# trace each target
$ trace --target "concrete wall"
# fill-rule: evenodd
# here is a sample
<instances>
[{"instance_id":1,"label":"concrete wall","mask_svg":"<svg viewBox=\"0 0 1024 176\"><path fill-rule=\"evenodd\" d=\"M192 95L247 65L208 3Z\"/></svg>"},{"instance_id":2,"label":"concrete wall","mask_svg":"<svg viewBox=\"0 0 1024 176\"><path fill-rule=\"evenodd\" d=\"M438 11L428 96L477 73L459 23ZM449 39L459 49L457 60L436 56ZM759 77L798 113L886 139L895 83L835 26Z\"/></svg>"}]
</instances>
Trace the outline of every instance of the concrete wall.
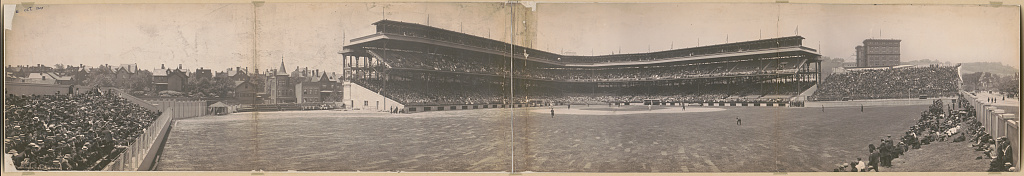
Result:
<instances>
[{"instance_id":1,"label":"concrete wall","mask_svg":"<svg viewBox=\"0 0 1024 176\"><path fill-rule=\"evenodd\" d=\"M915 105L930 105L937 99L951 99L949 98L930 98L926 99L890 99L868 100L862 100L840 101L808 101L804 102L805 107L837 107L864 106L892 106Z\"/></svg>"},{"instance_id":2,"label":"concrete wall","mask_svg":"<svg viewBox=\"0 0 1024 176\"><path fill-rule=\"evenodd\" d=\"M973 106L976 113L975 117L986 127L986 132L990 134L993 138L1006 137L1010 141L1013 151L1013 167L1020 168L1020 131L1020 117L1016 114L1008 113L1004 110L998 108L983 101L967 92L961 92L969 104Z\"/></svg>"},{"instance_id":3,"label":"concrete wall","mask_svg":"<svg viewBox=\"0 0 1024 176\"><path fill-rule=\"evenodd\" d=\"M461 105L413 105L405 106L400 109L407 113L427 112L434 111L443 111L462 110L485 109L511 108L534 107L537 105L523 104L472 104L474 105L466 104Z\"/></svg>"},{"instance_id":4,"label":"concrete wall","mask_svg":"<svg viewBox=\"0 0 1024 176\"><path fill-rule=\"evenodd\" d=\"M62 94L67 94L69 90L70 85L43 84L31 83L5 83L5 93L17 95L51 95L59 93ZM73 86L72 91L76 93L81 93L86 92L93 89L92 88L81 86Z\"/></svg>"},{"instance_id":5,"label":"concrete wall","mask_svg":"<svg viewBox=\"0 0 1024 176\"><path fill-rule=\"evenodd\" d=\"M354 83L346 82L344 85L344 96L345 102L348 108L354 108L366 110L387 111L392 108L405 109L406 106L400 103L359 85Z\"/></svg>"}]
</instances>

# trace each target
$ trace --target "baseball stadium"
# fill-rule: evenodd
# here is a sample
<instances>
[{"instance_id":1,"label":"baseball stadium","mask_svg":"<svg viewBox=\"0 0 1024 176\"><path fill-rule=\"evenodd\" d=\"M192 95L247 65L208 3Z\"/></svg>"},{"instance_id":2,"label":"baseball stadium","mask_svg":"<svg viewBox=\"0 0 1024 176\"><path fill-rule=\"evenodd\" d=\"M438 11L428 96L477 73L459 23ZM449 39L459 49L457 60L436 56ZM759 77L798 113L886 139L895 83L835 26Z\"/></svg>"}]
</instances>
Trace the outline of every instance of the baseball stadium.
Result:
<instances>
[{"instance_id":1,"label":"baseball stadium","mask_svg":"<svg viewBox=\"0 0 1024 176\"><path fill-rule=\"evenodd\" d=\"M813 49L802 46L803 37L795 36L646 53L593 56L566 56L475 36L418 24L384 20L374 23L378 33L351 40L342 53L346 69L345 76L357 86L384 97L367 97L351 96L350 102L354 107L406 112L473 109L497 105L538 106L578 104L607 106L636 105L680 106L687 103L710 106L789 106L796 96L818 82L820 66L819 54Z\"/></svg>"},{"instance_id":2,"label":"baseball stadium","mask_svg":"<svg viewBox=\"0 0 1024 176\"><path fill-rule=\"evenodd\" d=\"M1013 97L999 102L983 101L1000 95L961 90L962 79L959 65L912 66L857 70L823 75L821 53L803 45L804 36L793 36L639 53L586 56L560 54L422 24L388 20L372 23L375 33L349 40L342 50L344 88L341 109L301 111L241 112L218 116L169 117L190 106L146 103L112 89L69 98L26 96L5 99L5 122L6 137L30 138L38 134L18 135L18 128L54 125L51 119L32 118L45 107L11 112L16 106L43 107L51 98L80 106L76 100L97 96L119 104L100 104L102 108L129 107L136 110L94 113L113 116L134 111L131 128L117 128L114 139L96 143L82 165L57 170L257 171L428 172L829 172L850 170L956 172L1004 171L1019 167L1019 106ZM5 143L5 147L33 151L54 142L47 140ZM20 170L36 170L50 163L31 163L18 165ZM68 124L92 124L100 122L76 120ZM64 165L58 156L55 165ZM862 157L865 164L855 166Z\"/></svg>"}]
</instances>

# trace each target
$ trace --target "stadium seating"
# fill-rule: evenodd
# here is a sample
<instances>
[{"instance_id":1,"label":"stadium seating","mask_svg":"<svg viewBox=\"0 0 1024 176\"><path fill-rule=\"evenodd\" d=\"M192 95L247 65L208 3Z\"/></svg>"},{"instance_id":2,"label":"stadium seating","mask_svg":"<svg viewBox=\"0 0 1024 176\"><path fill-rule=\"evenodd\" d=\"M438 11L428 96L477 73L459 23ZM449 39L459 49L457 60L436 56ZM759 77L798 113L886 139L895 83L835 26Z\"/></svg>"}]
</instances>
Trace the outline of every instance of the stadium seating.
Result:
<instances>
[{"instance_id":1,"label":"stadium seating","mask_svg":"<svg viewBox=\"0 0 1024 176\"><path fill-rule=\"evenodd\" d=\"M116 156L148 127L159 114L148 110L125 99L112 95L101 95L96 92L86 94L60 95L33 95L27 96L9 95L4 98L5 147L12 156L15 166L20 170L91 170L102 169L107 158Z\"/></svg>"},{"instance_id":2,"label":"stadium seating","mask_svg":"<svg viewBox=\"0 0 1024 176\"><path fill-rule=\"evenodd\" d=\"M510 67L505 59L467 54L463 53L458 56L419 51L381 48L365 48L378 57L391 69L409 69L430 72L441 72L458 74L468 73L506 77L511 70L513 78L583 83L592 82L618 82L717 78L727 76L742 76L769 75L783 73L792 74L808 58L796 57L788 57L765 59L730 60L711 62L692 62L610 67L554 67L550 65L532 66L519 65ZM583 93L572 90L560 90L558 86L535 87L516 87L516 90L544 90L517 92L511 102L522 103L533 100L561 102L638 102L647 99L657 99L667 102L706 102L710 101L751 102L787 102L789 97L810 86L814 82L799 83L790 81L783 83L750 83L726 85L682 85L660 88L604 90ZM355 79L354 82L405 104L459 104L508 103L510 95L502 85L466 86L462 84L433 81L392 80L384 81L377 79ZM766 95L775 95L774 98L761 98ZM579 96L568 97L564 94L575 94Z\"/></svg>"},{"instance_id":3,"label":"stadium seating","mask_svg":"<svg viewBox=\"0 0 1024 176\"><path fill-rule=\"evenodd\" d=\"M843 73L832 74L819 86L812 98L819 100L864 99L882 99L915 98L921 95L932 97L948 97L956 95L958 88L959 78L956 66L930 66L928 67L912 67L872 70L854 71Z\"/></svg>"}]
</instances>

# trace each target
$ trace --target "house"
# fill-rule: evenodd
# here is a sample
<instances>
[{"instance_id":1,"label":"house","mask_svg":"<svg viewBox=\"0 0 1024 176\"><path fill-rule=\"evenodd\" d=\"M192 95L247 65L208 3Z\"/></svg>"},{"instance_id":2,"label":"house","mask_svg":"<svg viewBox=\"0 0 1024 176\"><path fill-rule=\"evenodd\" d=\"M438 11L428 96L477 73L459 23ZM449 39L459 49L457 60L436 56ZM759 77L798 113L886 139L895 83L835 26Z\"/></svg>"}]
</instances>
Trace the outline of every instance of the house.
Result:
<instances>
[{"instance_id":1,"label":"house","mask_svg":"<svg viewBox=\"0 0 1024 176\"><path fill-rule=\"evenodd\" d=\"M196 69L195 73L192 75L197 79L204 79L211 80L213 77L213 75L210 69L206 69L202 67L198 68L200 69Z\"/></svg>"},{"instance_id":2,"label":"house","mask_svg":"<svg viewBox=\"0 0 1024 176\"><path fill-rule=\"evenodd\" d=\"M260 104L259 100L257 96L257 90L256 85L248 81L235 81L234 84L235 85L234 90L234 96L239 103L244 104Z\"/></svg>"},{"instance_id":3,"label":"house","mask_svg":"<svg viewBox=\"0 0 1024 176\"><path fill-rule=\"evenodd\" d=\"M181 92L184 90L184 85L187 83L188 75L186 74L187 70L183 71L180 64L177 69L166 69L162 63L160 69L154 69L153 76L153 83L156 90L159 91L169 90Z\"/></svg>"}]
</instances>

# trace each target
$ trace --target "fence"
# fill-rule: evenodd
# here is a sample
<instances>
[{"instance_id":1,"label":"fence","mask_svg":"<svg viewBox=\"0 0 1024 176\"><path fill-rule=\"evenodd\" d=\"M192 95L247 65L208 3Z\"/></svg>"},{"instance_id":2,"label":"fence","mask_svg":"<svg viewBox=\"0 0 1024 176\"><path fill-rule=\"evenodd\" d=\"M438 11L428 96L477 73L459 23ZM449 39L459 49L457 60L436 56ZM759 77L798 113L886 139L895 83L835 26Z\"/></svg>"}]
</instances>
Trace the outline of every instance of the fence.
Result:
<instances>
[{"instance_id":1,"label":"fence","mask_svg":"<svg viewBox=\"0 0 1024 176\"><path fill-rule=\"evenodd\" d=\"M167 100L161 100L144 100L145 103L155 107L159 109L165 109L169 108L174 111L173 116L174 119L186 118L191 117L196 117L206 115L207 106L207 102L195 100L196 101Z\"/></svg>"},{"instance_id":2,"label":"fence","mask_svg":"<svg viewBox=\"0 0 1024 176\"><path fill-rule=\"evenodd\" d=\"M137 171L150 170L155 163L157 151L162 147L163 138L167 135L174 112L171 108L167 108L163 112L150 126L146 128L144 133L138 137L120 154L110 162L107 166L102 169L105 171Z\"/></svg>"},{"instance_id":3,"label":"fence","mask_svg":"<svg viewBox=\"0 0 1024 176\"><path fill-rule=\"evenodd\" d=\"M996 107L985 102L980 101L978 97L966 92L961 92L961 95L973 106L976 113L975 117L986 127L985 131L995 138L1006 137L1011 144L1013 153L1013 167L1020 168L1020 117L1016 114L1008 113L1004 110Z\"/></svg>"},{"instance_id":4,"label":"fence","mask_svg":"<svg viewBox=\"0 0 1024 176\"><path fill-rule=\"evenodd\" d=\"M110 89L111 93L112 93L133 103L141 106L151 111L159 111L163 109L158 107L157 107L143 100L129 94L120 89Z\"/></svg>"}]
</instances>

